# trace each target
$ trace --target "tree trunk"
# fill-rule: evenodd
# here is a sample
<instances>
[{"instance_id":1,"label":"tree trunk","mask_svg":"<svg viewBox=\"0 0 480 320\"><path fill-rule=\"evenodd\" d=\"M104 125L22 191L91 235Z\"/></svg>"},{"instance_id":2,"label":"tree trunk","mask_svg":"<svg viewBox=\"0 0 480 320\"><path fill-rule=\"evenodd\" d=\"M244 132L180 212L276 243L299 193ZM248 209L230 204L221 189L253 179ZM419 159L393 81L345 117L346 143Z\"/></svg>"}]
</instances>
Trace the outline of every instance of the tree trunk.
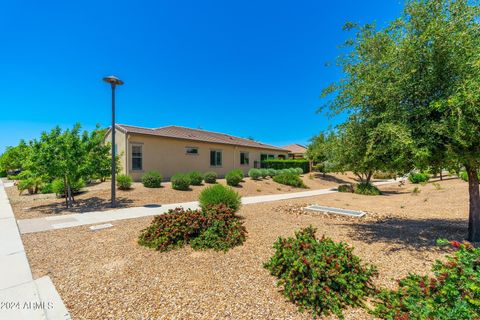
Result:
<instances>
[{"instance_id":1,"label":"tree trunk","mask_svg":"<svg viewBox=\"0 0 480 320\"><path fill-rule=\"evenodd\" d=\"M441 168L440 173L440 181L443 181L443 171Z\"/></svg>"},{"instance_id":2,"label":"tree trunk","mask_svg":"<svg viewBox=\"0 0 480 320\"><path fill-rule=\"evenodd\" d=\"M366 180L365 182L367 185L370 184L371 178L373 176L373 172L368 172L366 175Z\"/></svg>"},{"instance_id":3,"label":"tree trunk","mask_svg":"<svg viewBox=\"0 0 480 320\"><path fill-rule=\"evenodd\" d=\"M469 215L468 236L468 240L472 242L480 242L480 195L479 188L478 171L475 167L469 166L465 166L468 175L469 193Z\"/></svg>"},{"instance_id":4,"label":"tree trunk","mask_svg":"<svg viewBox=\"0 0 480 320\"><path fill-rule=\"evenodd\" d=\"M70 205L71 208L73 206L72 199L72 194L70 184L68 186L68 201Z\"/></svg>"},{"instance_id":5,"label":"tree trunk","mask_svg":"<svg viewBox=\"0 0 480 320\"><path fill-rule=\"evenodd\" d=\"M68 196L67 183L67 179L68 178L64 177L64 193L66 205L67 208L69 208Z\"/></svg>"}]
</instances>

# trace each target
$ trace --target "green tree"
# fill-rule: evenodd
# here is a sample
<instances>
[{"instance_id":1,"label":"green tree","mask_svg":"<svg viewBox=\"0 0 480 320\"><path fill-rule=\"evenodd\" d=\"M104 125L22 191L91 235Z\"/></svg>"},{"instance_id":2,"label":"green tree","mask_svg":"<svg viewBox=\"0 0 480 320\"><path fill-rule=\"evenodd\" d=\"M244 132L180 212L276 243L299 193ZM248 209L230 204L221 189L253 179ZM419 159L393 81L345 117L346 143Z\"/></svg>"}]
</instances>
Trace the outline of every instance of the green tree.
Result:
<instances>
[{"instance_id":1,"label":"green tree","mask_svg":"<svg viewBox=\"0 0 480 320\"><path fill-rule=\"evenodd\" d=\"M305 158L314 163L319 167L319 171L323 173L324 177L326 172L328 172L327 155L327 136L323 133L321 133L311 138L310 143L307 147L307 150L305 154Z\"/></svg>"},{"instance_id":2,"label":"green tree","mask_svg":"<svg viewBox=\"0 0 480 320\"><path fill-rule=\"evenodd\" d=\"M18 145L14 147L7 147L4 153L0 157L0 171L4 171L19 170L25 169L25 164L29 157L30 149L29 145L22 139Z\"/></svg>"},{"instance_id":3,"label":"green tree","mask_svg":"<svg viewBox=\"0 0 480 320\"><path fill-rule=\"evenodd\" d=\"M40 140L32 140L32 158L31 169L48 176L49 180L59 179L63 180L65 191L65 200L67 208L72 206L74 201L72 190L72 185L80 180L83 173L87 155L85 146L82 142L80 135L80 125L76 124L72 129L63 131L57 126L49 132L42 133Z\"/></svg>"},{"instance_id":4,"label":"green tree","mask_svg":"<svg viewBox=\"0 0 480 320\"><path fill-rule=\"evenodd\" d=\"M335 94L325 105L332 111L338 113L346 110L374 124L372 129L381 124L394 124L406 128L414 144L414 152L411 157L403 156L404 160L413 159L417 168L432 167L439 171L443 165L461 163L468 172L470 203L468 240L480 242L480 200L478 174L480 162L480 50L479 1L459 0L412 0L407 2L402 16L379 31L373 24L360 27L348 23L346 30L357 30L352 40L347 40L348 52L340 57L339 63L343 70L344 77L324 90L324 95Z\"/></svg>"}]
</instances>

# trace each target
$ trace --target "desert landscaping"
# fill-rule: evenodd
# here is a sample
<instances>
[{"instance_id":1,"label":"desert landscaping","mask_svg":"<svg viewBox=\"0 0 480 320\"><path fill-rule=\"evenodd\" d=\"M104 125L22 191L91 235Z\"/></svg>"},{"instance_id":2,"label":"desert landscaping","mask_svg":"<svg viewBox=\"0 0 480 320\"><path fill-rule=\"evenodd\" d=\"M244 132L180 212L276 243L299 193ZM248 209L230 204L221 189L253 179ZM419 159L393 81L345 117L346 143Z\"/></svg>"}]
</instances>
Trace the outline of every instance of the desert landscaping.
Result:
<instances>
[{"instance_id":1,"label":"desert landscaping","mask_svg":"<svg viewBox=\"0 0 480 320\"><path fill-rule=\"evenodd\" d=\"M396 183L380 187L383 195L374 197L348 193L337 193L293 200L243 206L238 213L248 231L246 243L227 252L195 251L188 247L164 253L137 246L138 233L150 223L151 218L115 222L113 228L93 232L85 227L23 235L23 239L34 276L39 277L47 274L52 278L74 319L165 318L214 319L226 318L245 319L310 319L308 312L300 313L294 305L286 300L275 285L275 279L261 266L273 252L272 243L280 236L291 236L295 230L311 225L317 227L317 234L330 237L336 241L345 241L354 247L355 254L378 267L379 275L374 282L381 287L394 288L397 280L411 272L424 273L429 270L434 260L442 257L447 250L435 246L435 238L460 239L466 233L467 223L466 211L468 194L465 182L455 177L447 177L443 182L435 178L423 186L409 184L401 185ZM312 203L366 211L367 215L362 218L353 218L306 212L302 208ZM360 308L349 308L345 313L346 319L374 319ZM412 193L414 188L420 189L419 193Z\"/></svg>"}]
</instances>

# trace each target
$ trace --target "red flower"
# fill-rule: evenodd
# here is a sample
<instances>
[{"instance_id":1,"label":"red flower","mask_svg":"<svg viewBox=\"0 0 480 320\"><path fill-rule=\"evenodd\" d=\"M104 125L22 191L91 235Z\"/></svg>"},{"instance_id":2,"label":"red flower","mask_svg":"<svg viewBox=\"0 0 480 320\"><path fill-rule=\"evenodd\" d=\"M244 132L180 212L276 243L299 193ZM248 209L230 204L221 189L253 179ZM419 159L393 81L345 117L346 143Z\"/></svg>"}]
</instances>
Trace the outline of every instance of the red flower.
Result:
<instances>
[{"instance_id":1,"label":"red flower","mask_svg":"<svg viewBox=\"0 0 480 320\"><path fill-rule=\"evenodd\" d=\"M459 241L450 241L450 243L453 247L458 248L462 245L461 244Z\"/></svg>"}]
</instances>

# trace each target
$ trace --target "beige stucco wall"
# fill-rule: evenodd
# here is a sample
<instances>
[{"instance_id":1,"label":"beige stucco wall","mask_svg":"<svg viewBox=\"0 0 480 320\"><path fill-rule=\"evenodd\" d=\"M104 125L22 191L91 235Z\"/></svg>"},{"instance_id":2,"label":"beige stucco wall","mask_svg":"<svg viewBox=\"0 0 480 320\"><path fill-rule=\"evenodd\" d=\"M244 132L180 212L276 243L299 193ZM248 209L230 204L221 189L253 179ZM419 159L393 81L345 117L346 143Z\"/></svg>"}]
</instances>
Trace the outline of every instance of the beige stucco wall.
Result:
<instances>
[{"instance_id":1,"label":"beige stucco wall","mask_svg":"<svg viewBox=\"0 0 480 320\"><path fill-rule=\"evenodd\" d=\"M128 154L126 147L126 134L117 129L115 132L115 143L117 146L117 153L120 157L120 164L121 168L120 172L123 174L127 174L127 152ZM105 137L105 141L111 142L111 131L109 131Z\"/></svg>"},{"instance_id":2,"label":"beige stucco wall","mask_svg":"<svg viewBox=\"0 0 480 320\"><path fill-rule=\"evenodd\" d=\"M195 170L203 173L209 171L214 171L221 177L231 170L239 168L246 174L250 168L254 168L254 161L260 162L260 154L272 154L276 157L281 154L287 156L287 152L281 152L264 149L251 148L236 146L193 141L183 139L167 138L135 134L127 134L127 147L121 146L119 142L117 144L118 149L125 151L121 164L126 163L125 169L128 165L128 174L132 176L134 180L139 181L142 175L147 171L156 170L160 172L165 180L167 180L176 173L193 171ZM133 171L131 165L131 144L140 144L143 148L143 171ZM218 150L222 151L222 166L218 167L210 166L210 150ZM249 165L240 165L240 152L249 152ZM197 155L192 155L186 154L186 147L197 147L199 152ZM123 135L123 141L125 141L124 135L117 133L116 139L121 141ZM109 141L110 135L105 138Z\"/></svg>"}]
</instances>

